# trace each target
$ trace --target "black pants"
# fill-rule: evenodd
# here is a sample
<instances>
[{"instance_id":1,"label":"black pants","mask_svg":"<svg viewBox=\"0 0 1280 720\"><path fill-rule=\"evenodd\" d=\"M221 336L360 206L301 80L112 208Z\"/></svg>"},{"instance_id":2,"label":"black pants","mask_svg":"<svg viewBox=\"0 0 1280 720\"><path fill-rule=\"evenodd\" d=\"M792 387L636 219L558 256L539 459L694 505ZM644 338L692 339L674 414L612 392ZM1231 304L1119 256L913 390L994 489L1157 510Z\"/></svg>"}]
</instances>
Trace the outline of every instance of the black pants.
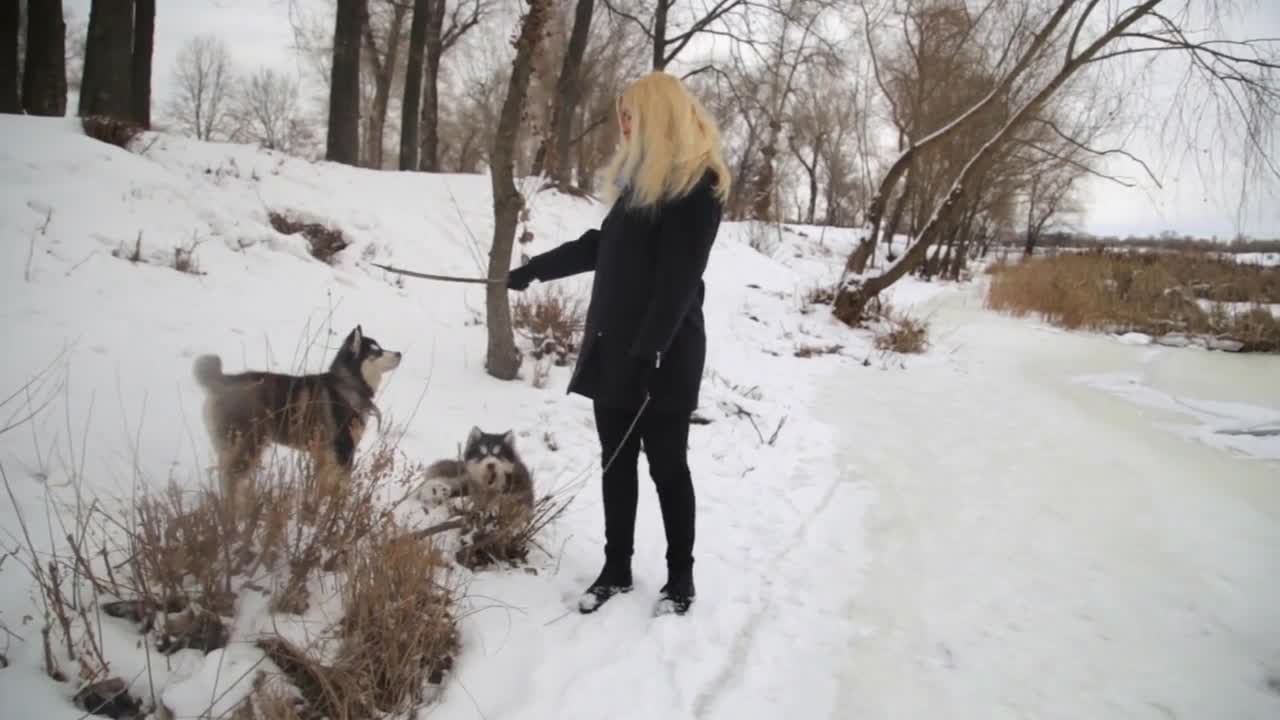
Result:
<instances>
[{"instance_id":1,"label":"black pants","mask_svg":"<svg viewBox=\"0 0 1280 720\"><path fill-rule=\"evenodd\" d=\"M652 479L656 486L667 542L667 562L669 576L692 572L695 516L695 497L686 455L691 415L658 412L647 408L603 477L603 492L607 563L629 568L632 555L638 496L638 457L642 440ZM603 407L596 404L595 418L602 449L602 463L609 463L635 417L637 411Z\"/></svg>"}]
</instances>

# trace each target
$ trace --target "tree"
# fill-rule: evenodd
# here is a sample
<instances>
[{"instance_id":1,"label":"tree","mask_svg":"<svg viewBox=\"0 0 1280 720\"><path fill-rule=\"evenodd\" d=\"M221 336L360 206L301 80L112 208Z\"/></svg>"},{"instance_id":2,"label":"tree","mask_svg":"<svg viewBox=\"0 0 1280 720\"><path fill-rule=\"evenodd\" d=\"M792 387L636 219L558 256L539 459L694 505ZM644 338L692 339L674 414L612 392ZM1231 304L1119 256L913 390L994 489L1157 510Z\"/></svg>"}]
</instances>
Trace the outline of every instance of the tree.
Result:
<instances>
[{"instance_id":1,"label":"tree","mask_svg":"<svg viewBox=\"0 0 1280 720\"><path fill-rule=\"evenodd\" d=\"M520 22L520 30L515 42L516 54L512 64L511 76L494 138L490 169L495 221L488 273L491 283L487 286L486 300L488 339L486 369L489 374L500 379L508 380L516 378L520 362L514 341L507 290L503 281L509 271L518 216L525 202L514 184L514 162L523 106L528 89L535 54L538 50L551 10L552 0L529 0L529 5Z\"/></svg>"},{"instance_id":2,"label":"tree","mask_svg":"<svg viewBox=\"0 0 1280 720\"><path fill-rule=\"evenodd\" d=\"M394 4L389 7L390 14L375 24L372 11L367 14L363 30L364 41L363 48L369 60L374 87L373 99L366 123L364 158L366 166L381 170L383 163L385 126L403 35L404 20L408 10L408 5ZM379 33L375 31L375 25L380 26L383 31Z\"/></svg>"},{"instance_id":3,"label":"tree","mask_svg":"<svg viewBox=\"0 0 1280 720\"><path fill-rule=\"evenodd\" d=\"M412 14L402 107L399 170L416 170L418 166L418 114L422 89L422 80L424 47L430 0L414 0Z\"/></svg>"},{"instance_id":4,"label":"tree","mask_svg":"<svg viewBox=\"0 0 1280 720\"><path fill-rule=\"evenodd\" d=\"M652 13L647 21L641 19L637 11L627 8L618 0L605 0L604 4L611 14L627 20L651 42L653 70L664 70L689 44L699 34L705 32L737 8L749 5L745 0L708 0L709 5L702 14L692 16L683 32L676 29L670 12L676 5L676 0L646 0L643 6L652 7Z\"/></svg>"},{"instance_id":5,"label":"tree","mask_svg":"<svg viewBox=\"0 0 1280 720\"><path fill-rule=\"evenodd\" d=\"M491 0L469 0L454 7L447 27L443 24L447 6L446 0L427 0L430 7L425 28L424 47L424 60L420 137L420 169L427 172L437 172L439 168L439 82L441 62L444 53L454 46L463 36L478 25L482 18L490 9Z\"/></svg>"},{"instance_id":6,"label":"tree","mask_svg":"<svg viewBox=\"0 0 1280 720\"><path fill-rule=\"evenodd\" d=\"M229 53L225 44L220 38L209 34L192 37L179 51L173 72L176 89L167 106L167 113L172 121L181 131L203 141L227 139L233 130L229 97L234 83Z\"/></svg>"},{"instance_id":7,"label":"tree","mask_svg":"<svg viewBox=\"0 0 1280 720\"><path fill-rule=\"evenodd\" d=\"M131 106L133 120L145 128L151 128L151 84L156 0L136 0L134 15L134 30L131 60Z\"/></svg>"},{"instance_id":8,"label":"tree","mask_svg":"<svg viewBox=\"0 0 1280 720\"><path fill-rule=\"evenodd\" d=\"M365 0L337 0L337 8L335 13L325 160L352 165L359 165L360 77L360 61L361 33L366 21L367 8Z\"/></svg>"},{"instance_id":9,"label":"tree","mask_svg":"<svg viewBox=\"0 0 1280 720\"><path fill-rule=\"evenodd\" d=\"M884 174L867 214L873 239L878 230L886 201L916 156L983 121L984 115L996 102L1008 102L1008 118L966 156L943 198L934 204L910 249L880 274L867 278L847 270L832 309L837 318L851 325L862 320L866 304L920 263L940 226L953 223L971 184L989 169L991 162L1033 124L1039 110L1082 72L1114 58L1179 54L1188 61L1187 83L1197 82L1210 90L1210 100L1223 102L1216 119L1239 123L1244 146L1261 157L1260 167L1280 176L1269 158L1280 108L1277 90L1280 60L1272 42L1261 40L1191 39L1173 16L1189 24L1190 0L1185 0L1180 10L1164 10L1160 5L1180 5L1172 0L1145 0L1098 12L1099 0L1059 0L1042 14L1027 6L1017 10L994 67L999 68L991 91L942 127L906 148Z\"/></svg>"},{"instance_id":10,"label":"tree","mask_svg":"<svg viewBox=\"0 0 1280 720\"><path fill-rule=\"evenodd\" d=\"M582 91L581 69L590 31L595 2L591 0L576 0L573 24L567 49L556 85L556 99L553 116L552 176L561 187L568 186L570 174L570 143L573 121Z\"/></svg>"},{"instance_id":11,"label":"tree","mask_svg":"<svg viewBox=\"0 0 1280 720\"><path fill-rule=\"evenodd\" d=\"M65 39L66 29L61 0L29 0L22 95L23 108L27 114L33 115L62 117L66 111L67 79Z\"/></svg>"},{"instance_id":12,"label":"tree","mask_svg":"<svg viewBox=\"0 0 1280 720\"><path fill-rule=\"evenodd\" d=\"M131 66L133 50L133 12L134 0L92 0L87 38L85 64L78 111L79 116L99 115L122 120L131 119Z\"/></svg>"},{"instance_id":13,"label":"tree","mask_svg":"<svg viewBox=\"0 0 1280 720\"><path fill-rule=\"evenodd\" d=\"M252 75L237 85L231 104L236 129L232 138L238 142L253 142L266 149L295 154L312 140L312 131L302 114L299 102L299 84L297 79L268 67L261 67Z\"/></svg>"},{"instance_id":14,"label":"tree","mask_svg":"<svg viewBox=\"0 0 1280 720\"><path fill-rule=\"evenodd\" d=\"M19 4L15 1L5 3L3 9L0 9L0 113L19 113L21 109L18 80L19 72L19 45L21 17Z\"/></svg>"}]
</instances>

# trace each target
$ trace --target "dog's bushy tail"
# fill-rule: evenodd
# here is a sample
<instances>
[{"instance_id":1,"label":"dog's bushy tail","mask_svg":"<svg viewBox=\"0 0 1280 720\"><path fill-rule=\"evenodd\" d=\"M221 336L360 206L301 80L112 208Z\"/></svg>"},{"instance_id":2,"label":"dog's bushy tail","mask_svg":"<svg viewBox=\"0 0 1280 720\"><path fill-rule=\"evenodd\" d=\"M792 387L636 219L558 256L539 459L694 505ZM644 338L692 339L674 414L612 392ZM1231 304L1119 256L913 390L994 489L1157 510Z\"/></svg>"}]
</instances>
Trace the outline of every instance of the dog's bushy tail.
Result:
<instances>
[{"instance_id":1,"label":"dog's bushy tail","mask_svg":"<svg viewBox=\"0 0 1280 720\"><path fill-rule=\"evenodd\" d=\"M222 362L218 355L209 354L197 357L194 362L193 369L195 378L200 385L207 389L220 385L223 379Z\"/></svg>"}]
</instances>

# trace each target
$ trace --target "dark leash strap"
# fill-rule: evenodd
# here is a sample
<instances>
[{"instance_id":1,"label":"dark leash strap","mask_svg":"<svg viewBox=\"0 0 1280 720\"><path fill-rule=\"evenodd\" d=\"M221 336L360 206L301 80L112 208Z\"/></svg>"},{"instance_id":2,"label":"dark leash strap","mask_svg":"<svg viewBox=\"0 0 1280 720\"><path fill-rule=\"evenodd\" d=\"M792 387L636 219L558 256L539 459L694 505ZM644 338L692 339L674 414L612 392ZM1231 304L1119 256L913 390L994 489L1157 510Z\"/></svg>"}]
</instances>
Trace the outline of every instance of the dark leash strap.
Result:
<instances>
[{"instance_id":1,"label":"dark leash strap","mask_svg":"<svg viewBox=\"0 0 1280 720\"><path fill-rule=\"evenodd\" d=\"M418 272L377 263L369 263L372 265L386 271L401 275L424 279L448 282L475 284L505 284L505 279L497 279L465 277Z\"/></svg>"}]
</instances>

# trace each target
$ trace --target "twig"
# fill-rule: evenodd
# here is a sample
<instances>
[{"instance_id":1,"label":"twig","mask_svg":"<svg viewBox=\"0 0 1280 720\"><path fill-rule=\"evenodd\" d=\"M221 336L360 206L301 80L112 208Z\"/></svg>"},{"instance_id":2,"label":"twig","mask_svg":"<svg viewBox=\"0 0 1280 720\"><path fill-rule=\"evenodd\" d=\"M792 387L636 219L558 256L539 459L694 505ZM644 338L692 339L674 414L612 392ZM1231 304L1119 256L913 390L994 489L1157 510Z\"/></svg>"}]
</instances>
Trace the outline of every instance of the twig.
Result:
<instances>
[{"instance_id":1,"label":"twig","mask_svg":"<svg viewBox=\"0 0 1280 720\"><path fill-rule=\"evenodd\" d=\"M767 442L768 446L773 446L778 438L780 432L789 416L784 416L780 421L777 427Z\"/></svg>"}]
</instances>

